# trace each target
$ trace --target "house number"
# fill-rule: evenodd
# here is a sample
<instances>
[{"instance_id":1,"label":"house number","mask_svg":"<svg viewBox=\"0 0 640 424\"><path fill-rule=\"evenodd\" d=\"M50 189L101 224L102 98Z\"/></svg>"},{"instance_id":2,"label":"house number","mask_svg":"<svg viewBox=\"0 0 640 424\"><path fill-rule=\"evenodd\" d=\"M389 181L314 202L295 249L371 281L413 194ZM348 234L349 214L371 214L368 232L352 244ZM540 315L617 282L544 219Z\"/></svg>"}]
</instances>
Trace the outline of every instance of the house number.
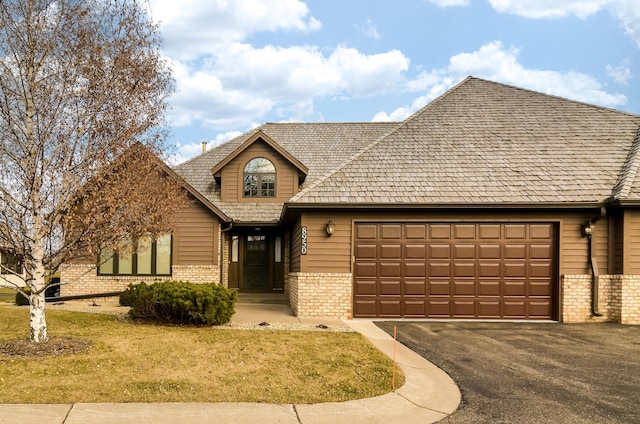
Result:
<instances>
[{"instance_id":1,"label":"house number","mask_svg":"<svg viewBox=\"0 0 640 424\"><path fill-rule=\"evenodd\" d=\"M301 229L301 254L306 256L307 252L307 228L308 227L304 226Z\"/></svg>"}]
</instances>

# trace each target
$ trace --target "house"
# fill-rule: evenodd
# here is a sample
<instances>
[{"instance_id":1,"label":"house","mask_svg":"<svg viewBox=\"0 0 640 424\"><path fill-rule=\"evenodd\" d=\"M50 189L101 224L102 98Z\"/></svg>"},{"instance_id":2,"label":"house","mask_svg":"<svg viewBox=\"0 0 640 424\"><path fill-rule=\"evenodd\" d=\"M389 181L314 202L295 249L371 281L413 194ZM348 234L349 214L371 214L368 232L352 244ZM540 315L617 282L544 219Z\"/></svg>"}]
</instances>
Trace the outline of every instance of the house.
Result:
<instances>
[{"instance_id":1,"label":"house","mask_svg":"<svg viewBox=\"0 0 640 424\"><path fill-rule=\"evenodd\" d=\"M25 271L23 265L23 261L21 256L17 255L9 248L0 248L0 286L19 287L25 287Z\"/></svg>"},{"instance_id":2,"label":"house","mask_svg":"<svg viewBox=\"0 0 640 424\"><path fill-rule=\"evenodd\" d=\"M88 275L81 283L63 287L64 292L109 291L125 288L128 282L168 277L199 282L213 281L243 291L285 292L295 313L300 317L367 318L456 318L640 323L640 116L470 77L401 123L266 123L173 169L199 197L179 218L177 228L163 246L168 265L163 275L104 275L73 264L67 271Z\"/></svg>"}]
</instances>

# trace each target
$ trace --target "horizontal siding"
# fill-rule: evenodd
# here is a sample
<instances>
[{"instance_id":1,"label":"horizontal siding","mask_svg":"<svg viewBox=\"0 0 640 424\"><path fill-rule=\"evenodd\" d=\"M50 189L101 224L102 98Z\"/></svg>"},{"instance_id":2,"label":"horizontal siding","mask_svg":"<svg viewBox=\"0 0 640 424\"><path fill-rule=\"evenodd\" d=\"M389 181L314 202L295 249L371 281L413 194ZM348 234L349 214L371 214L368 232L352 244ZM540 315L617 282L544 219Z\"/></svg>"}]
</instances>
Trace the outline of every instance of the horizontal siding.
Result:
<instances>
[{"instance_id":1,"label":"horizontal siding","mask_svg":"<svg viewBox=\"0 0 640 424\"><path fill-rule=\"evenodd\" d=\"M301 229L302 225L300 220L298 220L293 230L290 242L290 272L300 272L301 266Z\"/></svg>"},{"instance_id":2,"label":"horizontal siding","mask_svg":"<svg viewBox=\"0 0 640 424\"><path fill-rule=\"evenodd\" d=\"M303 214L308 230L308 255L303 259L302 272L351 272L352 238L352 223L360 220L391 221L414 220L433 221L461 221L474 222L489 221L504 222L508 221L541 222L559 222L559 274L581 274L590 273L588 240L582 236L581 226L595 215L591 214L567 211L547 212L536 214L513 211L505 212L477 211L472 214L461 212L424 212L406 213L361 211L357 213L341 212L312 212ZM608 274L608 221L604 219L597 222L594 239L596 255L600 274ZM327 237L324 227L330 218L336 229L332 237ZM300 235L294 234L293 244ZM638 228L640 232L640 218ZM640 267L640 256L638 263Z\"/></svg>"},{"instance_id":3,"label":"horizontal siding","mask_svg":"<svg viewBox=\"0 0 640 424\"><path fill-rule=\"evenodd\" d=\"M178 214L177 219L178 223L174 235L174 264L179 265L218 265L218 257L217 240L219 221L212 213L199 203L192 203L188 208Z\"/></svg>"},{"instance_id":4,"label":"horizontal siding","mask_svg":"<svg viewBox=\"0 0 640 424\"><path fill-rule=\"evenodd\" d=\"M629 250L628 254L629 260L629 271L625 271L625 273L635 275L640 274L640 211L636 210L631 210L628 212L629 220L629 230L628 234L629 242Z\"/></svg>"},{"instance_id":5,"label":"horizontal siding","mask_svg":"<svg viewBox=\"0 0 640 424\"><path fill-rule=\"evenodd\" d=\"M287 160L265 143L261 142L256 142L240 154L225 166L221 172L221 195L222 201L228 202L241 201L247 201L254 202L264 200L254 198L250 199L244 199L242 190L243 172L244 167L249 160L259 157L263 157L268 159L273 162L276 169L276 198L263 199L270 202L279 201L285 202L297 193L297 170Z\"/></svg>"}]
</instances>

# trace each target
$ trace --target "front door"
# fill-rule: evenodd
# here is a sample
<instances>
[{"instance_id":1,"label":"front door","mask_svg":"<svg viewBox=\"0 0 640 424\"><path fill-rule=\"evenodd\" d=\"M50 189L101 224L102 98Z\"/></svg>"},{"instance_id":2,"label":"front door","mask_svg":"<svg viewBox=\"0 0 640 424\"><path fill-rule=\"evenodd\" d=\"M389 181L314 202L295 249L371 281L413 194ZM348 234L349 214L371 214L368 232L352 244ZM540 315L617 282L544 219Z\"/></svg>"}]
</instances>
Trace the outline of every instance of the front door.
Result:
<instances>
[{"instance_id":1,"label":"front door","mask_svg":"<svg viewBox=\"0 0 640 424\"><path fill-rule=\"evenodd\" d=\"M267 234L251 234L246 236L245 241L245 251L243 269L243 275L242 288L249 290L264 290L269 289L269 270L270 266L269 243Z\"/></svg>"},{"instance_id":2,"label":"front door","mask_svg":"<svg viewBox=\"0 0 640 424\"><path fill-rule=\"evenodd\" d=\"M230 247L228 275L229 287L249 291L282 291L284 287L283 235L281 229L257 228L245 229L239 228L230 235Z\"/></svg>"}]
</instances>

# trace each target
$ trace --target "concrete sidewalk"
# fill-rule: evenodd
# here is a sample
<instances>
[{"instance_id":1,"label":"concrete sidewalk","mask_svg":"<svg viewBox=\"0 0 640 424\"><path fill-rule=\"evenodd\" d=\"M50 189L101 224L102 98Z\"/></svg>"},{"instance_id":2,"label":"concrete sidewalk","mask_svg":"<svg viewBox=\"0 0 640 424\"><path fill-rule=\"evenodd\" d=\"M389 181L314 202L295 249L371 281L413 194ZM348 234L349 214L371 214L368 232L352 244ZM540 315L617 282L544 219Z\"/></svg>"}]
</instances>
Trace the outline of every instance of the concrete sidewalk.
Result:
<instances>
[{"instance_id":1,"label":"concrete sidewalk","mask_svg":"<svg viewBox=\"0 0 640 424\"><path fill-rule=\"evenodd\" d=\"M187 423L194 424L217 423L242 424L277 423L290 424L338 423L367 424L381 423L388 424L430 423L438 421L456 411L461 399L460 390L447 374L398 342L395 349L396 361L405 374L405 384L394 392L373 398L337 403L326 403L306 405L290 404L283 405L248 403L162 403L145 404L139 403L116 404L12 405L0 404L0 421L4 424L99 424L127 423L144 424ZM233 319L249 322L267 322L314 323L318 320L300 320L281 305L268 305L268 307L239 307ZM391 337L368 320L350 320L330 323L349 327L365 336L375 346L390 357L394 358L394 342Z\"/></svg>"}]
</instances>

